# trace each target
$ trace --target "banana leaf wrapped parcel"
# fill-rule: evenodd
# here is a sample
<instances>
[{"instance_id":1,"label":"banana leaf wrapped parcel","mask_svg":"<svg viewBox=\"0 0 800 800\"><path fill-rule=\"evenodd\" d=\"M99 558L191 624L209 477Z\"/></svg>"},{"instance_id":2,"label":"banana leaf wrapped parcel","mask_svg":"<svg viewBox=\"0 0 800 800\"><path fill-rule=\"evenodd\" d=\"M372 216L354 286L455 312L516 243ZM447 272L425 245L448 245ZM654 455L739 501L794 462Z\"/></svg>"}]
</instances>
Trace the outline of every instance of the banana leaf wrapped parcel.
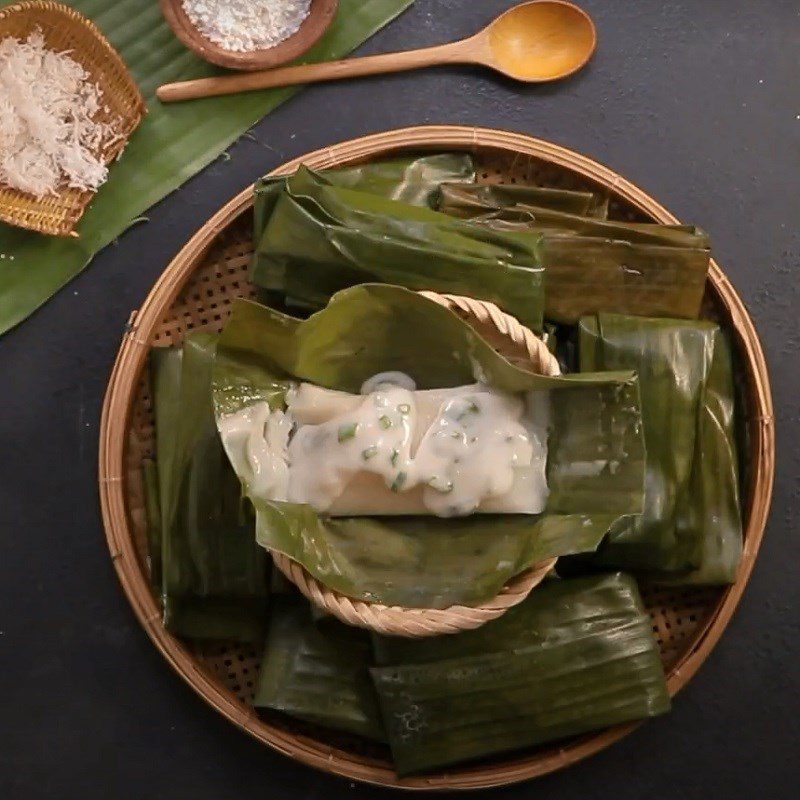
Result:
<instances>
[{"instance_id":1,"label":"banana leaf wrapped parcel","mask_svg":"<svg viewBox=\"0 0 800 800\"><path fill-rule=\"evenodd\" d=\"M629 371L549 377L534 374L505 360L457 315L422 296L397 286L363 285L338 293L324 310L303 321L249 301L238 301L219 342L213 373L213 393L220 430L237 414L253 415L259 437L236 441L226 437L226 448L256 512L257 541L294 559L325 585L351 597L410 607L443 608L457 603L476 604L493 597L508 580L534 563L562 554L593 551L608 529L624 515L642 513L644 458L636 379ZM285 502L260 489L270 454L269 416L285 407L287 391L300 380L340 392L357 392L367 378L386 370L409 373L423 390L457 386L475 381L510 392L557 392L558 401L552 403L546 470L549 492L543 514L477 514L456 518L421 516L327 516L306 503Z\"/></svg>"},{"instance_id":2,"label":"banana leaf wrapped parcel","mask_svg":"<svg viewBox=\"0 0 800 800\"><path fill-rule=\"evenodd\" d=\"M274 709L308 722L389 743L398 774L410 774L575 735L606 726L662 714L670 708L670 700L651 623L632 577L620 573L561 580L548 580L520 604L477 630L420 640L371 635L348 626L329 618L316 621L308 602L295 592L275 597L270 608L270 624L254 702L255 707Z\"/></svg>"},{"instance_id":3,"label":"banana leaf wrapped parcel","mask_svg":"<svg viewBox=\"0 0 800 800\"><path fill-rule=\"evenodd\" d=\"M270 603L268 632L253 703L256 708L270 708L312 723L385 742L385 735L374 689L368 671L373 659L368 632L328 619L324 626L316 624L309 603L294 591L272 596Z\"/></svg>"},{"instance_id":4,"label":"banana leaf wrapped parcel","mask_svg":"<svg viewBox=\"0 0 800 800\"><path fill-rule=\"evenodd\" d=\"M158 480L161 517L160 585L165 625L171 632L191 638L260 641L265 628L268 591L267 555L255 544L253 514L242 499L240 485L225 455L215 427L211 394L211 370L217 337L203 332L187 335L182 349L154 350L154 384Z\"/></svg>"},{"instance_id":5,"label":"banana leaf wrapped parcel","mask_svg":"<svg viewBox=\"0 0 800 800\"><path fill-rule=\"evenodd\" d=\"M418 641L376 636L374 642L377 666L371 670L396 768L401 776L558 739L611 725L661 714L669 710L670 700L650 620L633 579L620 573L593 577L547 581L499 619L473 631Z\"/></svg>"},{"instance_id":6,"label":"banana leaf wrapped parcel","mask_svg":"<svg viewBox=\"0 0 800 800\"><path fill-rule=\"evenodd\" d=\"M322 308L337 291L361 283L380 282L469 296L494 302L534 330L541 330L544 298L539 238L536 234L495 231L459 220L433 210L367 192L334 186L320 175L302 167L286 180L257 246L250 277L259 288L281 292L297 304L312 310Z\"/></svg>"},{"instance_id":7,"label":"banana leaf wrapped parcel","mask_svg":"<svg viewBox=\"0 0 800 800\"><path fill-rule=\"evenodd\" d=\"M445 180L457 185L461 182L472 182L476 178L472 157L463 153L421 155L324 170L319 173L326 180L335 185L381 195L415 205L432 206L438 202L440 187ZM275 204L286 183L286 176L265 176L256 182L254 190L254 211L253 215L254 245L256 249Z\"/></svg>"},{"instance_id":8,"label":"banana leaf wrapped parcel","mask_svg":"<svg viewBox=\"0 0 800 800\"><path fill-rule=\"evenodd\" d=\"M595 558L604 565L653 572L669 582L723 584L733 582L742 551L742 526L738 490L738 467L734 429L734 393L730 346L721 328L714 322L647 318L605 314L580 320L580 369L635 369L639 375L647 464L644 514L617 524Z\"/></svg>"},{"instance_id":9,"label":"banana leaf wrapped parcel","mask_svg":"<svg viewBox=\"0 0 800 800\"><path fill-rule=\"evenodd\" d=\"M693 227L613 222L543 208L525 211L523 224L507 224L501 219L465 219L371 193L333 185L323 176L302 167L281 184L254 254L251 278L256 285L281 295L303 309L321 309L335 292L359 283L380 282L465 295L491 301L537 332L543 329L543 316L560 323L575 324L583 314L607 312L692 318L699 316L709 262L708 236Z\"/></svg>"}]
</instances>

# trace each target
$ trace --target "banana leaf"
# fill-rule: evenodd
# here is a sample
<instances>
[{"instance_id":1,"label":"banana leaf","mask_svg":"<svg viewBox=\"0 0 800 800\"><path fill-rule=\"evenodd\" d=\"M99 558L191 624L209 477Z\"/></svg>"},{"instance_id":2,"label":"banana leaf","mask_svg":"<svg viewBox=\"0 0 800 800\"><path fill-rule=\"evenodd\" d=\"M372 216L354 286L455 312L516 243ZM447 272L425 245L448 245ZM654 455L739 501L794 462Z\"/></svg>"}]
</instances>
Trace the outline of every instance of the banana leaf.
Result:
<instances>
[{"instance_id":1,"label":"banana leaf","mask_svg":"<svg viewBox=\"0 0 800 800\"><path fill-rule=\"evenodd\" d=\"M499 618L475 629L445 636L416 639L371 634L376 666L427 663L488 653L511 651L534 644L544 645L559 644L577 635L586 635L610 631L633 614L640 615L646 613L635 580L622 572L567 579L548 578L520 604L509 609Z\"/></svg>"},{"instance_id":2,"label":"banana leaf","mask_svg":"<svg viewBox=\"0 0 800 800\"><path fill-rule=\"evenodd\" d=\"M156 462L152 459L146 459L142 465L142 476L145 498L146 524L148 548L147 558L152 585L157 588L161 586L161 551L162 547L161 526L161 514L158 490L158 471Z\"/></svg>"},{"instance_id":3,"label":"banana leaf","mask_svg":"<svg viewBox=\"0 0 800 800\"><path fill-rule=\"evenodd\" d=\"M699 316L709 262L709 252L707 248L653 245L569 235L545 235L542 247L546 276L546 294L545 315L556 322L574 324L584 315L600 313L631 314L695 319Z\"/></svg>"},{"instance_id":4,"label":"banana leaf","mask_svg":"<svg viewBox=\"0 0 800 800\"><path fill-rule=\"evenodd\" d=\"M69 5L93 20L121 54L146 99L148 112L119 161L111 165L109 179L97 194L76 230L80 238L50 237L0 224L0 253L7 255L0 270L0 334L22 321L89 263L95 253L118 237L143 212L213 160L259 119L299 91L299 86L164 105L155 99L155 90L160 83L219 74L223 72L191 53L174 37L154 0L72 0ZM347 54L408 7L414 0L340 0L338 14L323 37L297 63L332 60ZM17 0L0 0L1 8Z\"/></svg>"},{"instance_id":5,"label":"banana leaf","mask_svg":"<svg viewBox=\"0 0 800 800\"><path fill-rule=\"evenodd\" d=\"M548 479L552 495L544 516L476 516L456 520L422 517L326 519L306 505L283 503L249 495L257 510L257 541L294 559L325 584L349 596L414 607L442 607L461 602L477 603L494 596L508 579L536 561L562 554L591 551L620 516L642 512L644 457L635 377L628 372L548 377L533 374L508 362L456 314L405 288L385 285L361 285L335 295L326 309L303 321L247 300L238 301L220 340L213 372L213 392L218 418L261 399L278 408L290 380L305 380L327 388L356 392L366 378L386 369L409 372L421 388L456 386L480 380L507 391L550 390L559 392L549 444Z\"/></svg>"},{"instance_id":6,"label":"banana leaf","mask_svg":"<svg viewBox=\"0 0 800 800\"><path fill-rule=\"evenodd\" d=\"M262 287L280 290L295 302L311 309L322 308L336 291L359 283L378 281L464 294L493 301L537 331L542 330L542 293L544 297L544 315L553 321L574 324L583 314L605 312L696 318L702 301L709 259L705 234L654 225L646 226L646 237L693 242L702 246L665 245L577 235L543 225L502 230L366 193L332 186L308 170L301 169L287 181L254 257L253 281ZM625 224L583 220L584 228L606 226L606 232L618 235L626 231ZM543 293L541 263L545 268Z\"/></svg>"},{"instance_id":7,"label":"banana leaf","mask_svg":"<svg viewBox=\"0 0 800 800\"><path fill-rule=\"evenodd\" d=\"M469 217L472 222L502 230L521 230L532 229L553 235L560 233L642 244L709 249L709 239L706 233L694 226L628 222L595 218L540 206L515 206L508 209L499 209Z\"/></svg>"},{"instance_id":8,"label":"banana leaf","mask_svg":"<svg viewBox=\"0 0 800 800\"><path fill-rule=\"evenodd\" d=\"M163 531L169 527L168 511L164 504L171 498L175 456L175 434L180 414L180 386L183 352L180 348L161 348L152 348L150 355L151 383L155 420L156 469L158 488L160 529L158 535L158 547L156 548L155 536L150 550L151 570L151 577L159 587L161 583L161 564L163 541Z\"/></svg>"},{"instance_id":9,"label":"banana leaf","mask_svg":"<svg viewBox=\"0 0 800 800\"><path fill-rule=\"evenodd\" d=\"M634 581L626 575L617 575L550 581L539 586L522 605L475 631L422 641L375 639L375 650L380 666L371 669L395 765L400 775L420 772L486 756L561 739L611 725L661 714L669 710L670 700L650 619L643 606Z\"/></svg>"},{"instance_id":10,"label":"banana leaf","mask_svg":"<svg viewBox=\"0 0 800 800\"><path fill-rule=\"evenodd\" d=\"M276 596L271 599L268 633L253 703L255 707L276 710L312 723L385 742L385 736L375 693L368 670L372 657L369 636L364 630L345 625L335 620L327 620L323 629L316 625L308 602L296 593Z\"/></svg>"},{"instance_id":11,"label":"banana leaf","mask_svg":"<svg viewBox=\"0 0 800 800\"><path fill-rule=\"evenodd\" d=\"M279 550L307 568L323 584L350 597L414 608L444 608L457 604L475 605L494 597L508 580L533 564L557 556L593 551L620 515L611 513L520 515L474 515L466 518L444 519L432 517L380 517L324 518L309 506L252 499L258 513L256 535L261 545Z\"/></svg>"},{"instance_id":12,"label":"banana leaf","mask_svg":"<svg viewBox=\"0 0 800 800\"><path fill-rule=\"evenodd\" d=\"M738 474L733 429L733 385L729 348L719 327L713 322L639 318L605 314L580 320L580 366L585 370L635 368L640 379L642 418L647 456L644 514L617 524L595 559L603 565L658 572L690 572L685 582L725 583L732 581L741 551L741 523L738 498Z\"/></svg>"},{"instance_id":13,"label":"banana leaf","mask_svg":"<svg viewBox=\"0 0 800 800\"><path fill-rule=\"evenodd\" d=\"M438 198L437 209L453 216L469 219L496 211L518 209L522 211L531 206L601 219L605 219L608 211L608 197L590 192L578 191L546 187L511 184L479 184L465 185L454 182L444 182L441 186Z\"/></svg>"},{"instance_id":14,"label":"banana leaf","mask_svg":"<svg viewBox=\"0 0 800 800\"><path fill-rule=\"evenodd\" d=\"M739 495L738 464L735 429L735 406L731 348L727 336L719 329L714 335L712 360L700 407L693 466L689 488L678 507L676 523L680 536L700 538L700 547L698 568L670 578L659 577L659 582L675 585L724 585L734 582L741 557L743 544L741 511Z\"/></svg>"},{"instance_id":15,"label":"banana leaf","mask_svg":"<svg viewBox=\"0 0 800 800\"><path fill-rule=\"evenodd\" d=\"M242 501L240 485L228 462L217 435L211 399L211 372L216 336L196 332L185 339L181 358L179 381L169 386L157 367L155 400L159 470L163 479L161 495L162 523L162 595L164 623L171 632L190 638L262 641L266 619L267 581L267 554L253 542L253 513ZM159 356L159 360L172 366L178 359L173 353ZM179 390L176 399L164 389Z\"/></svg>"},{"instance_id":16,"label":"banana leaf","mask_svg":"<svg viewBox=\"0 0 800 800\"><path fill-rule=\"evenodd\" d=\"M432 206L438 193L440 183L445 180L471 182L476 178L472 157L464 153L445 153L393 159L321 171L320 175L331 184L382 195L414 205ZM286 181L286 176L266 176L256 181L254 193L254 249L257 249L263 231Z\"/></svg>"},{"instance_id":17,"label":"banana leaf","mask_svg":"<svg viewBox=\"0 0 800 800\"><path fill-rule=\"evenodd\" d=\"M323 177L303 168L286 180L285 189L277 200L254 257L251 279L262 288L282 291L295 302L313 309L323 307L335 292L352 285L380 281L421 289L464 294L494 302L529 326L541 331L543 300L543 274L539 261L539 239L537 235L499 232L466 223L425 207L415 206L373 194L330 185Z\"/></svg>"}]
</instances>

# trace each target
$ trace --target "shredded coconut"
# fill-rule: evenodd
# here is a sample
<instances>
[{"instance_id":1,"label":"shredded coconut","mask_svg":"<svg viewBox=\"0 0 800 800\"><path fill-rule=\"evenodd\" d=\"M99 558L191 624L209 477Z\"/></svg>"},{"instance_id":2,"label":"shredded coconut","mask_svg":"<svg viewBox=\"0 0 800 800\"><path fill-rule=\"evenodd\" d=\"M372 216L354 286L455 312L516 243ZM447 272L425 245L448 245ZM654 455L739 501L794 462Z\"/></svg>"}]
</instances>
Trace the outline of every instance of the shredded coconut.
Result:
<instances>
[{"instance_id":1,"label":"shredded coconut","mask_svg":"<svg viewBox=\"0 0 800 800\"><path fill-rule=\"evenodd\" d=\"M101 91L83 67L64 52L59 53L45 48L41 30L34 30L25 41L8 36L0 41L0 183L40 198L56 194L56 190L64 185L83 190L95 190L107 179L107 170L102 155L120 139L117 120L99 121L94 118L104 108Z\"/></svg>"},{"instance_id":2,"label":"shredded coconut","mask_svg":"<svg viewBox=\"0 0 800 800\"><path fill-rule=\"evenodd\" d=\"M295 33L309 14L311 0L182 0L184 11L203 36L224 49L234 52L245 52L273 47Z\"/></svg>"}]
</instances>

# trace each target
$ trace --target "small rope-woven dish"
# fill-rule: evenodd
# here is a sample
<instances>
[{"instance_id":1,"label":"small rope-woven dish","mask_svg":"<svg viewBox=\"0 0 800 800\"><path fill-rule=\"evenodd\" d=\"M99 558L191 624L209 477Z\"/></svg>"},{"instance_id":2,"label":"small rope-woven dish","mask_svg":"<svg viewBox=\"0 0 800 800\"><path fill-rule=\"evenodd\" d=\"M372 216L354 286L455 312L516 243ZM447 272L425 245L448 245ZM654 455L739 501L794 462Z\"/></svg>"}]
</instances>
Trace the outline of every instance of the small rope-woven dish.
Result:
<instances>
[{"instance_id":1,"label":"small rope-woven dish","mask_svg":"<svg viewBox=\"0 0 800 800\"><path fill-rule=\"evenodd\" d=\"M382 634L414 638L421 638L473 629L499 617L510 608L524 600L556 563L555 557L535 564L509 581L495 597L477 606L454 605L444 609L410 608L380 604L350 598L327 587L311 575L299 564L282 553L272 550L271 554L277 567L314 604L347 624L370 629ZM559 362L543 342L513 317L503 312L492 303L460 296L423 291L423 296L456 312L507 358L539 374L560 375Z\"/></svg>"},{"instance_id":2,"label":"small rope-woven dish","mask_svg":"<svg viewBox=\"0 0 800 800\"><path fill-rule=\"evenodd\" d=\"M102 92L104 107L97 112L96 119L105 123L117 118L119 138L103 152L103 161L108 165L119 155L145 112L145 103L133 78L119 55L94 24L72 8L55 2L35 1L19 3L0 9L0 40L10 36L18 39L25 38L36 29L42 32L46 48L59 52L66 52L83 67ZM0 220L13 225L52 235L77 235L72 231L96 192L62 186L55 195L40 198L0 184Z\"/></svg>"}]
</instances>

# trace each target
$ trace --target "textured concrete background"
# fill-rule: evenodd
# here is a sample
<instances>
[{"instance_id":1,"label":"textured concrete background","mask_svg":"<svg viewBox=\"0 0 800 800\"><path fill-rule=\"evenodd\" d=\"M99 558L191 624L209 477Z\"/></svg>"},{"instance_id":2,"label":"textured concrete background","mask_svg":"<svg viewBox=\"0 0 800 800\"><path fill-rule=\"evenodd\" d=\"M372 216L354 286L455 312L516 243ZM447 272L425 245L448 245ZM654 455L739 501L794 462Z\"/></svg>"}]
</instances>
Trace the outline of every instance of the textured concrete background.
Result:
<instances>
[{"instance_id":1,"label":"textured concrete background","mask_svg":"<svg viewBox=\"0 0 800 800\"><path fill-rule=\"evenodd\" d=\"M171 671L135 621L115 579L103 537L96 490L97 435L102 396L124 323L177 249L221 204L259 175L290 158L329 143L384 129L419 123L464 123L513 129L553 140L604 162L650 192L683 220L700 224L712 234L715 252L754 316L769 360L778 419L779 464L771 521L750 586L724 637L695 679L678 697L672 714L649 723L609 750L560 774L492 793L495 798L702 798L797 797L800 774L800 599L798 524L800 465L798 353L800 298L800 81L800 17L797 0L635 0L582 0L597 22L600 49L588 69L572 80L548 87L523 87L473 69L444 69L311 88L271 115L229 153L150 212L150 222L133 228L34 317L0 340L0 448L3 466L0 493L0 795L4 798L293 798L374 798L393 794L334 779L303 768L246 738L198 700ZM368 53L426 45L469 34L511 3L491 0L418 0L414 8L363 48Z\"/></svg>"}]
</instances>

